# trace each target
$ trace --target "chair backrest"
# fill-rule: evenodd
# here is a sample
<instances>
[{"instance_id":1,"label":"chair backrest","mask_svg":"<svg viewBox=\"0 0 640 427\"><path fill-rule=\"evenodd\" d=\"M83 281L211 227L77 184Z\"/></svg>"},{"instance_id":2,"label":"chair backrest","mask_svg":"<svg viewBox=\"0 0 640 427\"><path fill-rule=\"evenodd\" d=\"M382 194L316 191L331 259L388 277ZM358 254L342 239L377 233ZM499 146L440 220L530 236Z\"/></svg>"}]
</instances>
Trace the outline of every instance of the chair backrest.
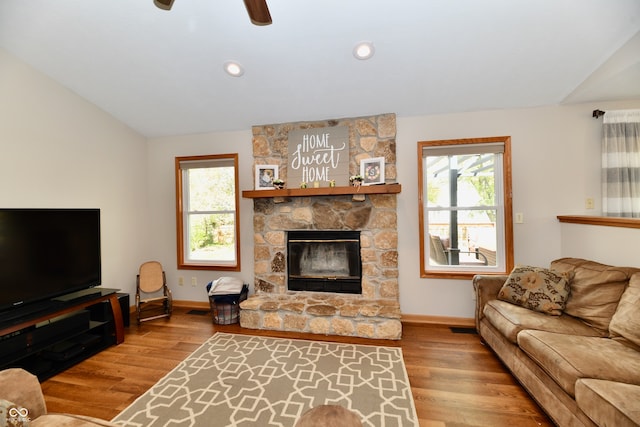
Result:
<instances>
[{"instance_id":1,"label":"chair backrest","mask_svg":"<svg viewBox=\"0 0 640 427\"><path fill-rule=\"evenodd\" d=\"M140 267L138 277L138 286L141 292L152 293L161 290L165 284L165 277L162 265L156 261L144 262Z\"/></svg>"},{"instance_id":2,"label":"chair backrest","mask_svg":"<svg viewBox=\"0 0 640 427\"><path fill-rule=\"evenodd\" d=\"M429 234L430 240L430 250L431 248L430 258L434 260L437 264L442 265L448 265L448 258L445 252L445 248L443 243L440 237L436 235Z\"/></svg>"}]
</instances>

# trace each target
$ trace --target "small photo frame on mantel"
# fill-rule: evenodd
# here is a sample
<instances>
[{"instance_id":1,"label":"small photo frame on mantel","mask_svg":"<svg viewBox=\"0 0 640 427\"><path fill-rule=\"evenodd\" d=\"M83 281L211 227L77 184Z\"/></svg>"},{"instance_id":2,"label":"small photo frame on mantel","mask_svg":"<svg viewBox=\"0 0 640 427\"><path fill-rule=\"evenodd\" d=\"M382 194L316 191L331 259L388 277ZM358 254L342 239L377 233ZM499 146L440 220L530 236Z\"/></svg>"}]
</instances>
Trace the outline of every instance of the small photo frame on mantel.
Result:
<instances>
[{"instance_id":1,"label":"small photo frame on mantel","mask_svg":"<svg viewBox=\"0 0 640 427\"><path fill-rule=\"evenodd\" d=\"M278 178L278 165L255 165L255 190L262 190L275 189L273 181Z\"/></svg>"},{"instance_id":2,"label":"small photo frame on mantel","mask_svg":"<svg viewBox=\"0 0 640 427\"><path fill-rule=\"evenodd\" d=\"M385 184L385 157L376 157L378 158L362 159L360 165L360 174L363 178L362 185L368 185Z\"/></svg>"}]
</instances>

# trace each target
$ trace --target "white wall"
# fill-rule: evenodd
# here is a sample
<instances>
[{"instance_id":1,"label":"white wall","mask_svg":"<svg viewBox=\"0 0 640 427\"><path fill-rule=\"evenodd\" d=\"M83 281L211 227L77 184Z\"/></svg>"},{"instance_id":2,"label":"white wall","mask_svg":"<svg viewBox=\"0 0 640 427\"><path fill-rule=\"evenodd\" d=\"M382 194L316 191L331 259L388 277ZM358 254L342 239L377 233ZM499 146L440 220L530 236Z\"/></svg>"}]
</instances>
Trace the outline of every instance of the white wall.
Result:
<instances>
[{"instance_id":1,"label":"white wall","mask_svg":"<svg viewBox=\"0 0 640 427\"><path fill-rule=\"evenodd\" d=\"M240 132L217 133L160 138L149 141L149 181L148 194L150 202L151 250L149 257L160 261L165 269L168 282L173 284L172 289L174 299L186 301L208 301L205 289L206 283L222 276L232 276L241 278L244 282L253 285L253 200L240 197L240 216L241 272L226 272L177 269L175 165L175 157L214 154L239 153L239 177L241 190L253 189L253 177L252 132L249 130ZM183 277L184 285L178 286L178 278ZM196 278L197 285L192 287L192 278Z\"/></svg>"},{"instance_id":2,"label":"white wall","mask_svg":"<svg viewBox=\"0 0 640 427\"><path fill-rule=\"evenodd\" d=\"M640 258L638 248L640 240L640 229L623 228L617 227L584 225L578 224L562 223L561 228L561 256L585 258L606 264L626 266L640 267Z\"/></svg>"},{"instance_id":3,"label":"white wall","mask_svg":"<svg viewBox=\"0 0 640 427\"><path fill-rule=\"evenodd\" d=\"M399 210L406 220L399 219L400 285L401 310L405 314L422 314L436 316L473 317L473 301L470 281L434 279L421 279L419 275L419 243L417 235L418 225L417 141L510 135L512 139L513 210L524 214L524 224L514 224L514 257L516 263L547 267L551 260L565 256L582 256L604 262L620 263L615 251L627 252L627 248L637 239L639 235L606 227L583 226L578 233L568 226L563 233L556 216L572 214L600 215L600 132L602 119L596 120L590 116L595 108L604 109L640 108L640 100L626 102L587 104L526 109L479 112L398 119L398 180L403 186ZM585 210L585 200L588 196L596 199L596 210ZM609 236L607 247L591 240L601 241L603 235ZM626 255L627 265L632 265L631 259ZM635 259L635 265L640 267L640 260Z\"/></svg>"},{"instance_id":4,"label":"white wall","mask_svg":"<svg viewBox=\"0 0 640 427\"><path fill-rule=\"evenodd\" d=\"M417 142L423 140L511 135L512 139L513 193L514 212L524 213L525 222L514 226L515 263L547 266L551 260L564 256L574 256L568 243L563 244L561 228L556 216L562 214L600 214L600 121L590 117L593 109L613 109L639 107L640 101L628 102L575 105L405 118L398 118L397 153L398 180L403 186L398 201L400 288L401 307L404 314L458 317L473 317L473 303L470 280L420 279L419 268L418 211ZM155 255L166 263L168 276L174 284L181 275L185 281L185 286L175 291L177 299L207 301L202 289L204 283L220 275L212 272L177 271L175 267L175 197L173 163L175 156L240 152L241 190L253 189L252 170L251 131L221 134L210 134L167 138L149 141L151 210L157 212L152 224ZM242 272L237 275L252 284L253 275L252 202L243 198L241 209L242 233ZM596 200L596 209L588 212L584 207L587 196ZM589 258L601 259L595 247ZM191 288L191 277L197 277L198 287ZM578 234L589 235L593 228Z\"/></svg>"},{"instance_id":5,"label":"white wall","mask_svg":"<svg viewBox=\"0 0 640 427\"><path fill-rule=\"evenodd\" d=\"M176 299L207 302L203 284L222 274L213 272L176 270L174 157L179 156L239 152L241 190L253 189L251 130L154 139L148 141L113 118L0 49L0 145L3 161L0 171L1 207L97 207L102 210L103 252L103 285L134 292L137 268L144 260L157 259L164 265ZM640 266L633 253L640 231L557 223L558 214L600 214L600 121L590 117L593 109L640 108L640 100L624 102L589 104L403 118L398 118L397 154L398 180L404 188L398 197L399 249L401 306L403 313L436 316L473 317L473 304L470 281L420 278L417 208L417 141L507 135L512 136L514 212L523 212L525 222L514 226L515 262L546 266L553 259L563 256L580 256L608 263ZM253 266L252 199L241 199L241 218L242 272L233 274L252 284ZM596 199L596 209L588 212L583 206L587 197ZM177 278L184 277L185 286L177 287ZM198 285L191 288L191 277L196 277Z\"/></svg>"},{"instance_id":6,"label":"white wall","mask_svg":"<svg viewBox=\"0 0 640 427\"><path fill-rule=\"evenodd\" d=\"M147 178L146 169L146 140L104 112L0 49L0 147L2 159L0 170L0 206L11 208L100 208L102 233L102 278L104 287L120 288L127 292L134 292L137 269L147 250L147 229L144 224L148 215L146 195Z\"/></svg>"}]
</instances>

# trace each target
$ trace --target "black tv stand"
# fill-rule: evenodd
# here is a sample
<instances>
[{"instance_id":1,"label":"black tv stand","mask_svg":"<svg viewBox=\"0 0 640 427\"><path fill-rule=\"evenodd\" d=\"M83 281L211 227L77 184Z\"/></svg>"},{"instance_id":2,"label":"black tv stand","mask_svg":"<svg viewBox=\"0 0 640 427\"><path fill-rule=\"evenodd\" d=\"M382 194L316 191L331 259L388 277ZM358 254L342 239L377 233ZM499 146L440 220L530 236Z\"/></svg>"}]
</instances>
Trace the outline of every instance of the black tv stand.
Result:
<instances>
[{"instance_id":1,"label":"black tv stand","mask_svg":"<svg viewBox=\"0 0 640 427\"><path fill-rule=\"evenodd\" d=\"M13 308L0 313L0 329L10 322L21 321L22 319L50 311L56 304L48 300L46 301L41 301Z\"/></svg>"},{"instance_id":2,"label":"black tv stand","mask_svg":"<svg viewBox=\"0 0 640 427\"><path fill-rule=\"evenodd\" d=\"M85 291L78 292L49 300L47 304L31 307L29 305L12 310L0 318L0 369L11 367L21 367L38 376L41 381L110 346L124 342L124 326L122 310L116 289L100 288L92 288ZM109 311L102 308L106 303L110 306Z\"/></svg>"},{"instance_id":3,"label":"black tv stand","mask_svg":"<svg viewBox=\"0 0 640 427\"><path fill-rule=\"evenodd\" d=\"M78 300L87 298L91 298L103 292L103 288L89 288L86 289L62 295L52 299L51 301L56 302L70 302ZM113 291L118 291L114 289Z\"/></svg>"}]
</instances>

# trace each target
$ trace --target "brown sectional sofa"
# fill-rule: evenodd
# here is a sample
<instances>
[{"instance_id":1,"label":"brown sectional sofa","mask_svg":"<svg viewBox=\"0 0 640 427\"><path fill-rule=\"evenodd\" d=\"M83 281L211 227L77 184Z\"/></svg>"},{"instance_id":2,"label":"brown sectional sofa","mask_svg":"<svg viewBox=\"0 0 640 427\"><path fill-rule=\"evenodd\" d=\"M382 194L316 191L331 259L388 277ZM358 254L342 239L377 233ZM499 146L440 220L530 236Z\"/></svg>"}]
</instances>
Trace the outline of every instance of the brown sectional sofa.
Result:
<instances>
[{"instance_id":1,"label":"brown sectional sofa","mask_svg":"<svg viewBox=\"0 0 640 427\"><path fill-rule=\"evenodd\" d=\"M11 368L0 371L0 426L9 426L20 427L25 426L38 427L118 427L117 425L104 420L86 416L70 414L48 413L40 384L37 377L20 368Z\"/></svg>"},{"instance_id":2,"label":"brown sectional sofa","mask_svg":"<svg viewBox=\"0 0 640 427\"><path fill-rule=\"evenodd\" d=\"M560 315L550 315L502 300L498 296L509 276L474 276L473 282L476 298L476 327L482 339L497 355L529 393L558 426L582 426L619 427L640 425L640 268L610 266L587 260L574 258L562 258L552 262L549 268L566 276L571 290Z\"/></svg>"}]
</instances>

